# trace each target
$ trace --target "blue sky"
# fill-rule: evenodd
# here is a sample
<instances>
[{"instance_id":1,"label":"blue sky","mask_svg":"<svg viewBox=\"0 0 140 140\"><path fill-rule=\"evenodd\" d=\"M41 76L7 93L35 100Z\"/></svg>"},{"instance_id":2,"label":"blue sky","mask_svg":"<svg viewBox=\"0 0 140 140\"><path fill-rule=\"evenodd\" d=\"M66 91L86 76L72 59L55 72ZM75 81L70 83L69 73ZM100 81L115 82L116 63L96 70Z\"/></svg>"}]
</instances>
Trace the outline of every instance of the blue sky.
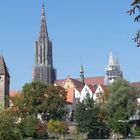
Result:
<instances>
[{"instance_id":1,"label":"blue sky","mask_svg":"<svg viewBox=\"0 0 140 140\"><path fill-rule=\"evenodd\" d=\"M108 63L109 52L111 48L113 52L118 57L120 64L124 74L124 78L130 81L140 81L140 48L136 48L134 43L131 40L139 27L138 23L133 23L133 17L128 15L126 12L130 7L129 6L130 0L115 0L117 1L109 0L104 1L94 0L45 0L45 8L46 12L47 24L49 36L53 43L53 51L54 67L57 68L57 78L62 79L69 75L72 77L78 77L80 68L81 62L83 63L86 77L95 76L101 76L105 75L105 68ZM3 54L11 76L11 89L20 90L23 85L27 82L30 82L32 79L32 69L34 62L34 46L35 42L38 37L40 29L40 20L42 0L23 0L25 1L13 0L5 1L3 0L0 5L0 51L1 49Z\"/></svg>"}]
</instances>

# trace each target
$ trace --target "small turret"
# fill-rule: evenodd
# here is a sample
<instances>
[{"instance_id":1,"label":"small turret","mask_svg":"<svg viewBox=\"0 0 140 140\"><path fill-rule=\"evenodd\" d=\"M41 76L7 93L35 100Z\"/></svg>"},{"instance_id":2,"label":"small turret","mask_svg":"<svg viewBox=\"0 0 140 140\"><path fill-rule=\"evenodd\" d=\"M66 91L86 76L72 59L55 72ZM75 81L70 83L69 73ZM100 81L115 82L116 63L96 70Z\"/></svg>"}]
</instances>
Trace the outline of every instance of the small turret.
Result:
<instances>
[{"instance_id":1,"label":"small turret","mask_svg":"<svg viewBox=\"0 0 140 140\"><path fill-rule=\"evenodd\" d=\"M81 81L84 85L85 84L84 81L84 72L83 65L81 65L80 70L80 83Z\"/></svg>"}]
</instances>

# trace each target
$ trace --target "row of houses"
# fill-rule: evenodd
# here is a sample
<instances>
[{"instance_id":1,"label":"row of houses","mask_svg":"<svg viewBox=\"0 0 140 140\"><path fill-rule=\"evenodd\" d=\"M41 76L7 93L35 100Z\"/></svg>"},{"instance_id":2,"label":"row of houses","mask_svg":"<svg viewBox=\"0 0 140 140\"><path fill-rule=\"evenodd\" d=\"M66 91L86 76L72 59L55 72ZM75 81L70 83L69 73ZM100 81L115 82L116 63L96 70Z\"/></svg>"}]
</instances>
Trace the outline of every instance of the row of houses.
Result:
<instances>
[{"instance_id":1,"label":"row of houses","mask_svg":"<svg viewBox=\"0 0 140 140\"><path fill-rule=\"evenodd\" d=\"M69 115L68 119L70 116L75 109L77 102L81 102L88 96L94 100L96 102L102 101L103 103L105 100L106 99L101 97L105 97L103 95L109 96L108 95L108 85L105 85L104 82L104 76L94 77L88 77L84 78L84 83L81 82L80 78L74 79L69 76L66 77L66 78L62 80L58 80L53 83L57 86L60 86L66 89L67 91L67 99L68 105L67 107ZM140 82L132 82L134 83L130 83L130 85L138 88L139 90L140 88ZM140 98L138 98L136 102L140 105Z\"/></svg>"},{"instance_id":2,"label":"row of houses","mask_svg":"<svg viewBox=\"0 0 140 140\"><path fill-rule=\"evenodd\" d=\"M75 79L74 79L69 76L67 76L66 79L60 80L56 80L54 84L56 86L60 86L66 89L67 91L67 99L68 107L67 105L68 114L71 115L71 114L75 109L77 103L80 102L82 102L88 95L91 98L93 98L93 100L98 101L100 97L106 93L107 93L107 86L103 84L104 82L104 78L103 76L99 77L88 77L84 78L84 82L85 83L81 82L79 78Z\"/></svg>"}]
</instances>

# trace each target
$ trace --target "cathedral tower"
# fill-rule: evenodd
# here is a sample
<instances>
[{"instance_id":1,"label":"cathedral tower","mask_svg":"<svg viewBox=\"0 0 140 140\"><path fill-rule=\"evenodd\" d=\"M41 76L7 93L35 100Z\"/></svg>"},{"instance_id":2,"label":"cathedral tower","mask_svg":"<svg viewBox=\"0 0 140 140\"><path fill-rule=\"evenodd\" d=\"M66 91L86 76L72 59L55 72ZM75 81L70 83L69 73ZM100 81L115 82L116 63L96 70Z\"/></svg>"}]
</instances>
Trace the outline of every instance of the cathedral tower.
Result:
<instances>
[{"instance_id":1,"label":"cathedral tower","mask_svg":"<svg viewBox=\"0 0 140 140\"><path fill-rule=\"evenodd\" d=\"M115 58L112 53L112 51L110 51L109 61L108 65L106 69L106 74L104 80L104 84L107 85L112 84L113 83L115 79L119 78L123 78L123 72L121 71L119 62L116 56Z\"/></svg>"},{"instance_id":2,"label":"cathedral tower","mask_svg":"<svg viewBox=\"0 0 140 140\"><path fill-rule=\"evenodd\" d=\"M43 82L47 84L53 84L54 80L56 79L56 75L55 70L53 67L53 63L52 48L52 43L49 39L47 28L46 21L45 11L44 6L44 2L42 5L41 20L41 24L39 37L37 41L36 40L35 49L35 64L33 70L33 80L35 81L39 81Z\"/></svg>"},{"instance_id":3,"label":"cathedral tower","mask_svg":"<svg viewBox=\"0 0 140 140\"><path fill-rule=\"evenodd\" d=\"M3 107L1 108L9 107L9 98L8 100L9 96L9 89L10 81L10 77L6 64L2 55L0 55L0 108Z\"/></svg>"}]
</instances>

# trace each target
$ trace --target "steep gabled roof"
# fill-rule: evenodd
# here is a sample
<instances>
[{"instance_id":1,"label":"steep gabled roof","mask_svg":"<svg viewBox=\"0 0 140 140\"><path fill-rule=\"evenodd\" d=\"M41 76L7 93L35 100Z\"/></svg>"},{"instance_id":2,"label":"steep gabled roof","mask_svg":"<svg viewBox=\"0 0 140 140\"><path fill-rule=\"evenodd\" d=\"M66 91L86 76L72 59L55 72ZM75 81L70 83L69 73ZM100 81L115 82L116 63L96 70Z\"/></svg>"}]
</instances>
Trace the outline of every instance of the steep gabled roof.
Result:
<instances>
[{"instance_id":1,"label":"steep gabled roof","mask_svg":"<svg viewBox=\"0 0 140 140\"><path fill-rule=\"evenodd\" d=\"M8 75L6 76L10 77L10 75L7 68L6 64L2 55L0 55L0 74L3 75Z\"/></svg>"},{"instance_id":2,"label":"steep gabled roof","mask_svg":"<svg viewBox=\"0 0 140 140\"><path fill-rule=\"evenodd\" d=\"M72 79L71 77L71 79L74 84L75 88L79 91L81 91L83 89L84 85L83 83L75 79Z\"/></svg>"},{"instance_id":3,"label":"steep gabled roof","mask_svg":"<svg viewBox=\"0 0 140 140\"><path fill-rule=\"evenodd\" d=\"M107 91L107 86L103 85L98 85L98 87L96 89L95 93L106 93Z\"/></svg>"},{"instance_id":4,"label":"steep gabled roof","mask_svg":"<svg viewBox=\"0 0 140 140\"><path fill-rule=\"evenodd\" d=\"M64 87L64 86L67 81L71 81L72 85L73 83L74 88L75 88L79 91L81 91L84 86L84 84L77 79L70 78L69 75L66 79L56 80L54 83L55 85Z\"/></svg>"},{"instance_id":5,"label":"steep gabled roof","mask_svg":"<svg viewBox=\"0 0 140 140\"><path fill-rule=\"evenodd\" d=\"M95 87L91 85L87 85L92 92L93 94L95 92L96 88Z\"/></svg>"}]
</instances>

